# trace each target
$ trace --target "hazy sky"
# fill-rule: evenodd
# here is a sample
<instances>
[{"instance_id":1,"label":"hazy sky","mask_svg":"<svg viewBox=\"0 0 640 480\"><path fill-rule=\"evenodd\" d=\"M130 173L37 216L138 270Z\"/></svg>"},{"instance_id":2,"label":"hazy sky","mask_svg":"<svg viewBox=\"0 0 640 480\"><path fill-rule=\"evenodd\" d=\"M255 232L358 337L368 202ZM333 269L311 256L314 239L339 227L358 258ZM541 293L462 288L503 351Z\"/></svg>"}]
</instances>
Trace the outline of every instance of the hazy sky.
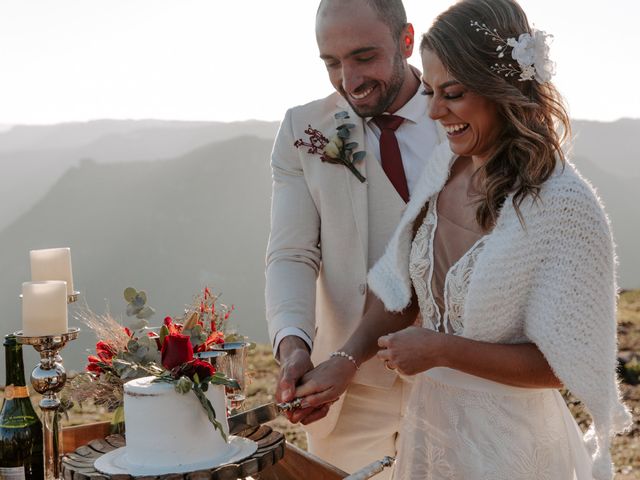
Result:
<instances>
[{"instance_id":1,"label":"hazy sky","mask_svg":"<svg viewBox=\"0 0 640 480\"><path fill-rule=\"evenodd\" d=\"M323 64L318 57L314 34L315 0L0 0L0 124L47 123L105 118L144 118L229 121L248 119L280 120L287 107L324 96L331 91ZM556 83L567 99L572 118L614 120L623 117L640 117L640 65L638 61L640 0L611 0L604 2L577 0L520 0L533 25L555 36L551 54L557 65ZM453 0L405 0L408 15L418 34L424 32L437 14L452 4ZM415 52L410 62L419 67L420 59Z\"/></svg>"}]
</instances>

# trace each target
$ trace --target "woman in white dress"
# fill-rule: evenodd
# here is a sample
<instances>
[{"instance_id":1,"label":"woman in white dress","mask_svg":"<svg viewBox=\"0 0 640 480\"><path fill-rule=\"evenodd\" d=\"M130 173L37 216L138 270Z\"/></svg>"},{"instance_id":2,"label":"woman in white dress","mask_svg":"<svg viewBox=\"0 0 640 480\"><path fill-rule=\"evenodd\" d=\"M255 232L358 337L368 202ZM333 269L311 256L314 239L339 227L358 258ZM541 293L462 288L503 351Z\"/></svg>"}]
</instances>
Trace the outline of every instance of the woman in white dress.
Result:
<instances>
[{"instance_id":1,"label":"woman in white dress","mask_svg":"<svg viewBox=\"0 0 640 480\"><path fill-rule=\"evenodd\" d=\"M372 295L361 324L341 349L307 375L295 394L304 397L303 407L313 407L339 398L361 363L377 355L388 367L415 378L398 444L395 479L611 479L613 470L609 451L611 435L629 425L630 414L620 400L616 379L615 258L608 220L592 188L565 159L561 146L570 131L569 120L558 92L550 82L554 67L548 57L547 34L531 29L521 7L513 0L462 0L438 17L422 40L423 82L430 116L441 123L448 135L448 145L441 145L427 165L387 251L368 275ZM592 427L584 438L557 390L564 385L584 403L593 418Z\"/></svg>"}]
</instances>

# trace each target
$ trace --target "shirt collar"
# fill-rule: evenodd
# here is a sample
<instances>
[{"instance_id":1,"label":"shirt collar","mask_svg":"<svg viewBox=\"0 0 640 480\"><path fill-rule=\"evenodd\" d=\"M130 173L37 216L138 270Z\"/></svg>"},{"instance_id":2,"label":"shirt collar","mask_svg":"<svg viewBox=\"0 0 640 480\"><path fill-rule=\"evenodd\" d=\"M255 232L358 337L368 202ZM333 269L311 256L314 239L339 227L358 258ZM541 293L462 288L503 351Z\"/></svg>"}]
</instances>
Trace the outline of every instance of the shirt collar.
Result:
<instances>
[{"instance_id":1,"label":"shirt collar","mask_svg":"<svg viewBox=\"0 0 640 480\"><path fill-rule=\"evenodd\" d=\"M393 114L399 116L400 116L414 123L419 122L421 118L425 116L426 112L426 102L425 98L422 94L422 85L420 85L412 98L404 105ZM369 124L373 117L366 117L366 123Z\"/></svg>"}]
</instances>

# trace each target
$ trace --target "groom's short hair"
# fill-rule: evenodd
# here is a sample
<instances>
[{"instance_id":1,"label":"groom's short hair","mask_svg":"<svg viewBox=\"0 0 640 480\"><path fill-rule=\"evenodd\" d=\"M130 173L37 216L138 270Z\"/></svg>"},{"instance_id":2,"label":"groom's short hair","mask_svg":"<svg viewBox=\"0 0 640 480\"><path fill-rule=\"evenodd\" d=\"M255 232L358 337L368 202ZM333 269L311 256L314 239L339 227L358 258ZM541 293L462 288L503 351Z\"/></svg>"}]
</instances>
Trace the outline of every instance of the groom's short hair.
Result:
<instances>
[{"instance_id":1,"label":"groom's short hair","mask_svg":"<svg viewBox=\"0 0 640 480\"><path fill-rule=\"evenodd\" d=\"M362 0L374 10L382 22L384 22L389 28L393 37L396 38L400 35L407 24L407 18L405 9L402 0ZM330 0L321 0L318 9L318 14L322 8Z\"/></svg>"},{"instance_id":2,"label":"groom's short hair","mask_svg":"<svg viewBox=\"0 0 640 480\"><path fill-rule=\"evenodd\" d=\"M376 12L381 20L388 25L394 38L398 37L407 24L407 18L405 9L402 0L365 0Z\"/></svg>"}]
</instances>

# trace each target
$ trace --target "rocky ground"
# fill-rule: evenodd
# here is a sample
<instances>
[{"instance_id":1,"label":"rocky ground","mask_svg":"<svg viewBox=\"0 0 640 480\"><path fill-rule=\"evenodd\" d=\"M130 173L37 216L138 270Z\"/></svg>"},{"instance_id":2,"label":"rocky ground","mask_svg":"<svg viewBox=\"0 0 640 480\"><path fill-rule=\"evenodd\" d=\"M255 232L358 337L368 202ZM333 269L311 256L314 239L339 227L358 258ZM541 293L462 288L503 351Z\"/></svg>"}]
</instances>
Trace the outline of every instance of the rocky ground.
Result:
<instances>
[{"instance_id":1,"label":"rocky ground","mask_svg":"<svg viewBox=\"0 0 640 480\"><path fill-rule=\"evenodd\" d=\"M623 380L622 389L624 400L633 411L634 425L630 431L615 438L612 451L617 470L616 480L640 480L640 387L638 383L640 372L640 290L623 292L620 297L619 319L620 376ZM245 408L250 408L273 400L278 368L271 354L270 348L265 345L258 345L249 355L249 368L251 376ZM109 418L107 413L85 405L83 409L75 406L65 424L87 423ZM284 433L289 441L303 448L306 448L306 439L300 426L290 424L282 418L271 422L273 426ZM589 418L579 402L569 394L564 395L581 428L587 429Z\"/></svg>"}]
</instances>

